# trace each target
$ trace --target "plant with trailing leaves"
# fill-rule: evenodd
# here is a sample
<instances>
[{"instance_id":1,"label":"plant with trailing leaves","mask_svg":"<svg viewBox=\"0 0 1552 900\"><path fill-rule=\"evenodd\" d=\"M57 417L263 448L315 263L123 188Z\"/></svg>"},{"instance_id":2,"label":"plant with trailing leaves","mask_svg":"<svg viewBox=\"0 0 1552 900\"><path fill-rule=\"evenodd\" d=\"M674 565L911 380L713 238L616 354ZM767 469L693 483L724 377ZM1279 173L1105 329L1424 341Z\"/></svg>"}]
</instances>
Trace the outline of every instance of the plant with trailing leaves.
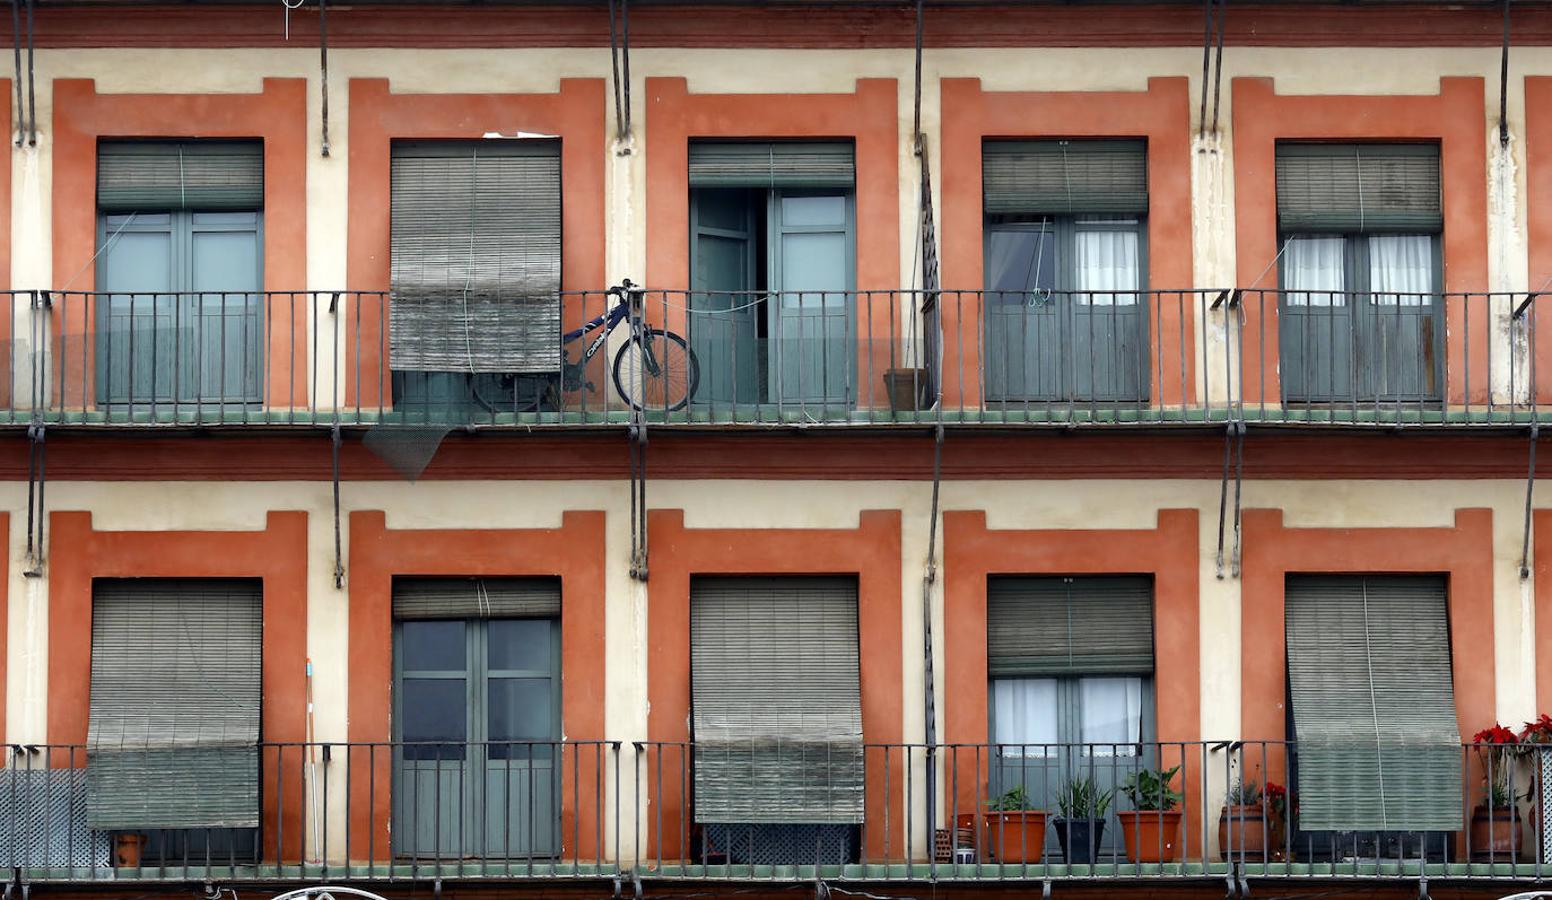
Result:
<instances>
[{"instance_id":1,"label":"plant with trailing leaves","mask_svg":"<svg viewBox=\"0 0 1552 900\"><path fill-rule=\"evenodd\" d=\"M1490 809L1508 809L1513 803L1512 774L1515 757L1522 755L1519 738L1513 731L1501 725L1496 724L1490 728L1484 729L1473 735L1472 742L1482 766L1484 784L1482 802Z\"/></svg>"},{"instance_id":2,"label":"plant with trailing leaves","mask_svg":"<svg viewBox=\"0 0 1552 900\"><path fill-rule=\"evenodd\" d=\"M1121 790L1131 801L1135 809L1141 811L1171 811L1183 800L1183 794L1173 789L1173 784L1182 767L1178 765L1166 770L1154 769L1142 769L1130 775Z\"/></svg>"},{"instance_id":3,"label":"plant with trailing leaves","mask_svg":"<svg viewBox=\"0 0 1552 900\"><path fill-rule=\"evenodd\" d=\"M1253 806L1262 804L1263 795L1259 784L1253 780L1246 781L1236 778L1227 791L1225 803L1232 806Z\"/></svg>"},{"instance_id":4,"label":"plant with trailing leaves","mask_svg":"<svg viewBox=\"0 0 1552 900\"><path fill-rule=\"evenodd\" d=\"M1035 809L1034 805L1029 799L1023 785L1016 785L998 797L987 801L987 810L1004 812L1015 811L1027 811Z\"/></svg>"},{"instance_id":5,"label":"plant with trailing leaves","mask_svg":"<svg viewBox=\"0 0 1552 900\"><path fill-rule=\"evenodd\" d=\"M1073 779L1061 788L1057 797L1057 804L1061 817L1069 819L1099 819L1104 817L1114 796L1114 789L1101 790L1091 778L1080 777Z\"/></svg>"}]
</instances>

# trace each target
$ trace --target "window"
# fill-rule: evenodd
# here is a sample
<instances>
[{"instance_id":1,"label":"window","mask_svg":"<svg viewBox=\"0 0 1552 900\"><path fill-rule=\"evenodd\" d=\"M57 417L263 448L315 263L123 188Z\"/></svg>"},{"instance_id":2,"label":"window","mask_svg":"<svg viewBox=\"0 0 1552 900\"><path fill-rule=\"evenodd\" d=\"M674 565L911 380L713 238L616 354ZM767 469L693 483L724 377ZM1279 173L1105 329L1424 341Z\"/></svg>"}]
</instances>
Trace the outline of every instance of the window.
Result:
<instances>
[{"instance_id":1,"label":"window","mask_svg":"<svg viewBox=\"0 0 1552 900\"><path fill-rule=\"evenodd\" d=\"M693 142L689 148L692 289L689 338L701 366L697 402L713 406L764 403L847 405L855 394L855 247L854 146L848 143Z\"/></svg>"},{"instance_id":2,"label":"window","mask_svg":"<svg viewBox=\"0 0 1552 900\"><path fill-rule=\"evenodd\" d=\"M394 852L403 858L550 857L559 851L560 709L560 588L555 579L463 579L397 579L394 586L395 646L395 777L393 791Z\"/></svg>"},{"instance_id":3,"label":"window","mask_svg":"<svg viewBox=\"0 0 1552 900\"><path fill-rule=\"evenodd\" d=\"M1369 576L1290 576L1285 583L1289 705L1296 745L1294 789L1299 799L1299 827L1306 832L1450 832L1462 828L1461 748L1453 692L1445 580L1437 577Z\"/></svg>"},{"instance_id":4,"label":"window","mask_svg":"<svg viewBox=\"0 0 1552 900\"><path fill-rule=\"evenodd\" d=\"M1438 149L1436 145L1351 145L1279 143L1276 178L1281 239L1280 367L1284 396L1289 402L1333 402L1361 400L1420 401L1439 400L1442 375L1442 306L1438 295L1442 220Z\"/></svg>"},{"instance_id":5,"label":"window","mask_svg":"<svg viewBox=\"0 0 1552 900\"><path fill-rule=\"evenodd\" d=\"M97 349L96 388L98 402L106 404L256 404L262 400L263 344L262 264L263 148L260 142L196 141L177 142L113 141L98 145L98 289L109 295L96 308Z\"/></svg>"},{"instance_id":6,"label":"window","mask_svg":"<svg viewBox=\"0 0 1552 900\"><path fill-rule=\"evenodd\" d=\"M739 864L850 863L855 851L855 831L863 816L863 759L858 641L857 582L853 579L789 578L695 578L691 585L691 659L694 815L704 834L702 854Z\"/></svg>"},{"instance_id":7,"label":"window","mask_svg":"<svg viewBox=\"0 0 1552 900\"><path fill-rule=\"evenodd\" d=\"M1145 218L1148 208L1146 153L1143 141L1077 140L986 141L983 152L986 318L986 391L989 401L1134 401L1146 398L1148 365L1145 286Z\"/></svg>"},{"instance_id":8,"label":"window","mask_svg":"<svg viewBox=\"0 0 1552 900\"><path fill-rule=\"evenodd\" d=\"M1154 764L1157 755L1149 744L1154 738L1152 588L1149 578L1132 576L1088 577L996 577L988 583L988 669L990 685L993 796L1021 785L1040 809L1055 809L1058 792L1073 778L1090 778L1103 790L1114 789L1141 766Z\"/></svg>"},{"instance_id":9,"label":"window","mask_svg":"<svg viewBox=\"0 0 1552 900\"><path fill-rule=\"evenodd\" d=\"M94 584L88 746L88 824L93 830L149 833L148 858L208 857L217 861L252 859L259 822L259 762L262 626L262 588L254 581L99 580Z\"/></svg>"},{"instance_id":10,"label":"window","mask_svg":"<svg viewBox=\"0 0 1552 900\"><path fill-rule=\"evenodd\" d=\"M561 372L561 174L559 141L491 141L401 141L393 143L391 167L391 282L389 355L396 409L411 421L461 422L496 414L553 409Z\"/></svg>"}]
</instances>

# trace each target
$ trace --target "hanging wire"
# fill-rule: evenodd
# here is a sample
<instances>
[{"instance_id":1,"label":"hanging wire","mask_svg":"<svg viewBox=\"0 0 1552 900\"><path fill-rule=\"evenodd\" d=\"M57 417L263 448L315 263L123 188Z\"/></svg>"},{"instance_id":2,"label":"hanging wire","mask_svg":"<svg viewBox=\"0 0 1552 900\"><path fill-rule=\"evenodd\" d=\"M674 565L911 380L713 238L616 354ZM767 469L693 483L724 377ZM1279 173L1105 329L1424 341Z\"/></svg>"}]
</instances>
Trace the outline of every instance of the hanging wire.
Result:
<instances>
[{"instance_id":1,"label":"hanging wire","mask_svg":"<svg viewBox=\"0 0 1552 900\"><path fill-rule=\"evenodd\" d=\"M1218 131L1220 107L1222 63L1224 44L1226 7L1228 0L1217 0L1217 9L1216 24L1217 36L1216 57L1213 78L1213 101L1212 130L1215 135Z\"/></svg>"},{"instance_id":2,"label":"hanging wire","mask_svg":"<svg viewBox=\"0 0 1552 900\"><path fill-rule=\"evenodd\" d=\"M1498 123L1500 145L1506 147L1510 140L1507 122L1507 104L1509 65L1510 31L1510 0L1502 0L1502 43L1500 73L1499 119Z\"/></svg>"},{"instance_id":3,"label":"hanging wire","mask_svg":"<svg viewBox=\"0 0 1552 900\"><path fill-rule=\"evenodd\" d=\"M25 108L23 102L23 87L21 53L21 35L20 20L18 8L19 0L11 0L11 8L13 31L14 71L14 81L16 97L16 133L15 146L22 147L26 129Z\"/></svg>"},{"instance_id":4,"label":"hanging wire","mask_svg":"<svg viewBox=\"0 0 1552 900\"><path fill-rule=\"evenodd\" d=\"M612 77L617 137L623 138L625 132L620 70L617 0L608 0L608 8Z\"/></svg>"},{"instance_id":5,"label":"hanging wire","mask_svg":"<svg viewBox=\"0 0 1552 900\"><path fill-rule=\"evenodd\" d=\"M913 123L913 142L916 154L921 155L924 151L923 146L921 120L923 65L923 40L924 0L917 0L915 22L914 92Z\"/></svg>"},{"instance_id":6,"label":"hanging wire","mask_svg":"<svg viewBox=\"0 0 1552 900\"><path fill-rule=\"evenodd\" d=\"M319 0L320 34L321 90L321 155L326 158L330 157L329 116L328 40L327 23L327 0Z\"/></svg>"},{"instance_id":7,"label":"hanging wire","mask_svg":"<svg viewBox=\"0 0 1552 900\"><path fill-rule=\"evenodd\" d=\"M29 146L35 146L37 142L37 125L35 95L34 53L34 0L27 0L27 82Z\"/></svg>"}]
</instances>

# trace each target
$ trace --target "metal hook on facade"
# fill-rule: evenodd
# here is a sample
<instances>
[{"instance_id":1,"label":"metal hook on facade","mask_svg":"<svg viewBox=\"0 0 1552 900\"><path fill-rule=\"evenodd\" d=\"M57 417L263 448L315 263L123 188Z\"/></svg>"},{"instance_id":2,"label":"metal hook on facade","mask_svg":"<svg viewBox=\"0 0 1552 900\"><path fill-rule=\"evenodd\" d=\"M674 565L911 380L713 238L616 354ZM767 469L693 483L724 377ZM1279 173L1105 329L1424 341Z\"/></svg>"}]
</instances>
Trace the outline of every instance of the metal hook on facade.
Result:
<instances>
[{"instance_id":1,"label":"metal hook on facade","mask_svg":"<svg viewBox=\"0 0 1552 900\"><path fill-rule=\"evenodd\" d=\"M331 430L333 513L335 561L334 570L334 581L336 589L343 589L345 574L342 551L340 460L342 437L340 426L336 421Z\"/></svg>"},{"instance_id":2,"label":"metal hook on facade","mask_svg":"<svg viewBox=\"0 0 1552 900\"><path fill-rule=\"evenodd\" d=\"M1536 457L1539 438L1539 423L1533 422L1530 429L1527 478L1525 498L1522 543L1522 554L1519 571L1521 580L1530 578L1530 546L1533 512L1532 508L1536 471Z\"/></svg>"}]
</instances>

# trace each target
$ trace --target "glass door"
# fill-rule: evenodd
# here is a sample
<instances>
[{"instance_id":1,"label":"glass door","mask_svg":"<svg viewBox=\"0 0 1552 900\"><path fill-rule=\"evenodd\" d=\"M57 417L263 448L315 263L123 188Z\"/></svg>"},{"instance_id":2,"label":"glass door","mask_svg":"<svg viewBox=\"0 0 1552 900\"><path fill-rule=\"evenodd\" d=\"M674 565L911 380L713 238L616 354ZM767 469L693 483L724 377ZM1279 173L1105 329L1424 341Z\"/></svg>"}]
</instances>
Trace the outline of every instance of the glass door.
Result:
<instances>
[{"instance_id":1,"label":"glass door","mask_svg":"<svg viewBox=\"0 0 1552 900\"><path fill-rule=\"evenodd\" d=\"M854 205L851 191L812 191L784 190L772 192L770 208L770 272L778 300L770 311L776 358L773 362L772 389L779 403L847 407L855 391L855 310L851 292L855 282L853 225Z\"/></svg>"}]
</instances>

